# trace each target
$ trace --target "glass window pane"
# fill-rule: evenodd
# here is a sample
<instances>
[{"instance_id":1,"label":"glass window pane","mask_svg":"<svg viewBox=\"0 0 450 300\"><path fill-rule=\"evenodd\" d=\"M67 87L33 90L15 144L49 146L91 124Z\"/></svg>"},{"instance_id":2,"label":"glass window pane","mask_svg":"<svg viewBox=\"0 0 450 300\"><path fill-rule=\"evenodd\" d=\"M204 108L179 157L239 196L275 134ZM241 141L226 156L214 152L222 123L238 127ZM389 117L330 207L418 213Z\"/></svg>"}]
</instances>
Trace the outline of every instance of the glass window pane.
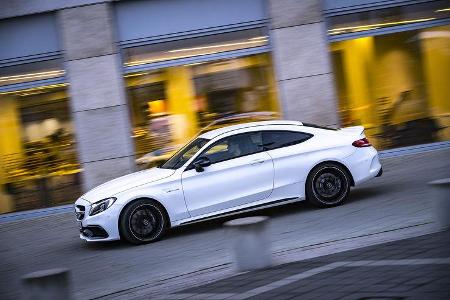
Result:
<instances>
[{"instance_id":1,"label":"glass window pane","mask_svg":"<svg viewBox=\"0 0 450 300\"><path fill-rule=\"evenodd\" d=\"M420 4L394 7L383 9L374 10L357 13L336 16L328 18L328 24L329 28L328 33L330 35L335 35L365 31L375 29L385 28L394 26L412 24L418 24L422 22L430 21L448 18L450 17L450 11L448 1L434 1Z\"/></svg>"},{"instance_id":2,"label":"glass window pane","mask_svg":"<svg viewBox=\"0 0 450 300\"><path fill-rule=\"evenodd\" d=\"M51 60L45 61L26 64L4 67L0 68L0 86L28 82L53 78L64 76L65 73L62 67L62 60L57 59L55 60Z\"/></svg>"},{"instance_id":3,"label":"glass window pane","mask_svg":"<svg viewBox=\"0 0 450 300\"><path fill-rule=\"evenodd\" d=\"M240 157L253 154L262 151L261 145L257 142L261 140L261 132L253 132L247 133L239 134L227 137L215 143L207 148L201 155L202 156L208 157L211 163L216 163Z\"/></svg>"},{"instance_id":4,"label":"glass window pane","mask_svg":"<svg viewBox=\"0 0 450 300\"><path fill-rule=\"evenodd\" d=\"M448 99L450 92L450 25L362 38L331 43L330 47L334 70L340 111L341 122L343 126L364 125L371 142L379 148L391 148L446 140L450 139L450 103Z\"/></svg>"},{"instance_id":5,"label":"glass window pane","mask_svg":"<svg viewBox=\"0 0 450 300\"><path fill-rule=\"evenodd\" d=\"M260 54L243 57L172 67L149 71L142 71L125 75L128 97L130 103L137 164L144 167L157 165L166 160L187 141L195 135L228 125L279 118L279 112L271 61L269 54Z\"/></svg>"},{"instance_id":6,"label":"glass window pane","mask_svg":"<svg viewBox=\"0 0 450 300\"><path fill-rule=\"evenodd\" d=\"M161 168L170 169L177 169L181 167L198 152L209 140L201 138L198 138L193 141L185 146L181 149L163 164L162 164Z\"/></svg>"},{"instance_id":7,"label":"glass window pane","mask_svg":"<svg viewBox=\"0 0 450 300\"><path fill-rule=\"evenodd\" d=\"M125 66L134 66L172 60L225 52L228 51L244 49L268 45L267 34L264 29L253 29L229 33L193 38L149 45L129 48L124 48Z\"/></svg>"},{"instance_id":8,"label":"glass window pane","mask_svg":"<svg viewBox=\"0 0 450 300\"><path fill-rule=\"evenodd\" d=\"M271 150L279 148L286 147L298 144L303 142L307 140L313 136L305 133L298 132L284 131L263 131L263 145L266 150Z\"/></svg>"},{"instance_id":9,"label":"glass window pane","mask_svg":"<svg viewBox=\"0 0 450 300\"><path fill-rule=\"evenodd\" d=\"M7 93L0 93L0 196L5 206L1 208L3 212L10 211L32 209L68 203L72 203L80 194L80 167L77 161L74 133L68 101L67 84L43 86Z\"/></svg>"}]
</instances>

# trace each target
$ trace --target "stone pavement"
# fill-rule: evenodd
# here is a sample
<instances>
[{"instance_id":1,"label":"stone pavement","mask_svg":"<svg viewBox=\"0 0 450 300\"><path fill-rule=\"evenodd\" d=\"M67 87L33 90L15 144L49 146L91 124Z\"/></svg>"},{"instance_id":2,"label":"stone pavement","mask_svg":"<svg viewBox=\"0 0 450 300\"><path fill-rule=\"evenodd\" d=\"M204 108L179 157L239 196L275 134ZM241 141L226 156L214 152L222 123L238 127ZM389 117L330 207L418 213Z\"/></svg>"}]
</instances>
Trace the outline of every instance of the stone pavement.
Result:
<instances>
[{"instance_id":1,"label":"stone pavement","mask_svg":"<svg viewBox=\"0 0 450 300\"><path fill-rule=\"evenodd\" d=\"M210 283L186 289L167 295L161 295L159 299L303 299L425 299L450 299L450 231L442 231L436 233L362 248L302 261L280 265L266 269L246 272Z\"/></svg>"}]
</instances>

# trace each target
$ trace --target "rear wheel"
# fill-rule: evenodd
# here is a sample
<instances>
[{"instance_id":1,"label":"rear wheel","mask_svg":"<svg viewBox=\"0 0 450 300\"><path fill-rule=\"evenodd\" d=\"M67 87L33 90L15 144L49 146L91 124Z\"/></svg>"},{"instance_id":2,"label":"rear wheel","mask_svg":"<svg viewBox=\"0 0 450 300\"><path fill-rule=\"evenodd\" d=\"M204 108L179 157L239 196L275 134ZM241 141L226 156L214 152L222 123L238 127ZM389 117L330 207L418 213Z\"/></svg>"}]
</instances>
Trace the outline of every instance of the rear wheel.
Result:
<instances>
[{"instance_id":1,"label":"rear wheel","mask_svg":"<svg viewBox=\"0 0 450 300\"><path fill-rule=\"evenodd\" d=\"M346 170L338 164L328 163L324 163L314 168L309 175L306 184L306 190L307 200L313 204L320 207L330 207L338 205L344 202L348 196L350 189L350 177Z\"/></svg>"},{"instance_id":2,"label":"rear wheel","mask_svg":"<svg viewBox=\"0 0 450 300\"><path fill-rule=\"evenodd\" d=\"M143 200L138 200L125 207L120 220L120 228L121 236L129 242L135 244L141 244L153 242L159 240L164 235L168 221L165 213L162 207L157 203L151 200L141 199Z\"/></svg>"}]
</instances>

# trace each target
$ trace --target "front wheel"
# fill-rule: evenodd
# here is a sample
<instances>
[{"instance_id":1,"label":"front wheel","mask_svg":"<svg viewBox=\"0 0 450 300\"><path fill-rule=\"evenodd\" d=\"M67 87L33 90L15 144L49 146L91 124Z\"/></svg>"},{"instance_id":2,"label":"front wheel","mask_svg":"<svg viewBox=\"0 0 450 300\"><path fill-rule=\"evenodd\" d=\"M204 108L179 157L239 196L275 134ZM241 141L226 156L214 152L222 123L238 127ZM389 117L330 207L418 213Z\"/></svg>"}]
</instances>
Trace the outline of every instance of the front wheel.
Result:
<instances>
[{"instance_id":1,"label":"front wheel","mask_svg":"<svg viewBox=\"0 0 450 300\"><path fill-rule=\"evenodd\" d=\"M339 165L331 163L324 163L314 168L309 175L306 184L306 192L307 200L313 204L320 207L330 207L338 205L344 202L348 196L350 189L350 179L346 170Z\"/></svg>"},{"instance_id":2,"label":"front wheel","mask_svg":"<svg viewBox=\"0 0 450 300\"><path fill-rule=\"evenodd\" d=\"M121 236L130 243L137 244L141 244L153 242L159 240L164 235L168 221L162 207L157 203L153 201L142 199L143 200L138 200L125 207L120 219L120 228Z\"/></svg>"}]
</instances>

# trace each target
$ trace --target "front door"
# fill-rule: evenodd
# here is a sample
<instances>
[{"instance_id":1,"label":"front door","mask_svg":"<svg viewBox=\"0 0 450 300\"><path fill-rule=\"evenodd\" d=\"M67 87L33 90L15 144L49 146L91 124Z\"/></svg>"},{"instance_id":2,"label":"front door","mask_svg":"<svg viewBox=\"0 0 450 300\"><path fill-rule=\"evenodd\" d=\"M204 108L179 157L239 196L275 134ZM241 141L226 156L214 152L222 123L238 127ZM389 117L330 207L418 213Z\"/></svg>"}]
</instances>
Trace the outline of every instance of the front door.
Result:
<instances>
[{"instance_id":1,"label":"front door","mask_svg":"<svg viewBox=\"0 0 450 300\"><path fill-rule=\"evenodd\" d=\"M183 191L188 209L192 217L210 213L262 200L268 197L272 191L274 172L271 156L262 150L261 132L251 132L249 133L238 134L222 138L205 149L198 157L206 157L211 161L211 165L207 167L201 172L197 172L195 168L189 167L183 172L182 179Z\"/></svg>"}]
</instances>

